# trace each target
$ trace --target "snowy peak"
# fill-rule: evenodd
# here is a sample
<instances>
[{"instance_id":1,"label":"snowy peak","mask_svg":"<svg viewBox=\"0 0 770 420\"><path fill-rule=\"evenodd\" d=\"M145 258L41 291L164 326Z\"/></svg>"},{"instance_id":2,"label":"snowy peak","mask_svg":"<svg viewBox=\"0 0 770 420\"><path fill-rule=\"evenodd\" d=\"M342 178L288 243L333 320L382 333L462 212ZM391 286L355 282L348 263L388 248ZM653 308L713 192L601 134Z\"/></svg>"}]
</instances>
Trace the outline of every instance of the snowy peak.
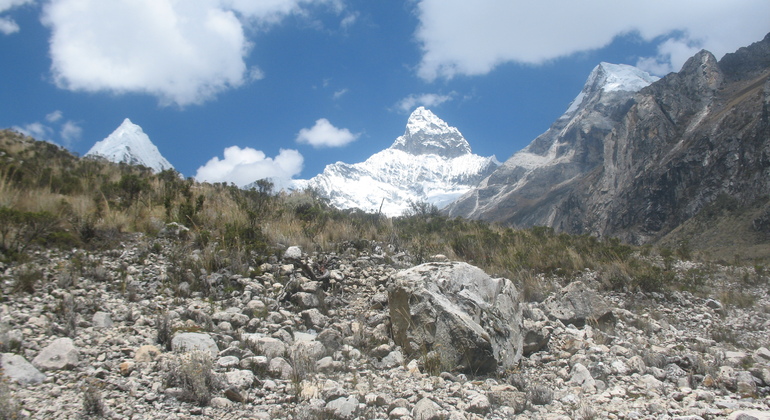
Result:
<instances>
[{"instance_id":1,"label":"snowy peak","mask_svg":"<svg viewBox=\"0 0 770 420\"><path fill-rule=\"evenodd\" d=\"M449 159L471 153L470 146L458 129L449 125L429 110L421 106L414 110L408 120L405 133L396 139L390 149L401 150L413 155L435 154Z\"/></svg>"},{"instance_id":2,"label":"snowy peak","mask_svg":"<svg viewBox=\"0 0 770 420\"><path fill-rule=\"evenodd\" d=\"M343 209L358 208L368 212L380 212L388 216L399 216L409 208L409 202L426 202L442 208L469 190L498 167L499 163L494 157L484 157L472 154L468 143L456 128L452 127L421 106L410 115L404 135L397 138L392 146L369 157L366 161L352 164L340 162L327 166L323 172L310 180L294 180L293 189L313 188L329 200L333 206Z\"/></svg>"},{"instance_id":3,"label":"snowy peak","mask_svg":"<svg viewBox=\"0 0 770 420\"><path fill-rule=\"evenodd\" d=\"M567 116L577 110L591 98L601 93L622 91L629 92L636 92L658 80L659 78L633 66L622 64L614 64L602 62L593 69L586 82L582 90L570 105L565 114Z\"/></svg>"},{"instance_id":4,"label":"snowy peak","mask_svg":"<svg viewBox=\"0 0 770 420\"><path fill-rule=\"evenodd\" d=\"M133 123L127 117L116 130L103 140L98 142L87 152L85 156L100 156L112 162L146 166L150 168L157 173L167 169L173 169L172 165L162 156L157 148L143 131L141 127Z\"/></svg>"}]
</instances>

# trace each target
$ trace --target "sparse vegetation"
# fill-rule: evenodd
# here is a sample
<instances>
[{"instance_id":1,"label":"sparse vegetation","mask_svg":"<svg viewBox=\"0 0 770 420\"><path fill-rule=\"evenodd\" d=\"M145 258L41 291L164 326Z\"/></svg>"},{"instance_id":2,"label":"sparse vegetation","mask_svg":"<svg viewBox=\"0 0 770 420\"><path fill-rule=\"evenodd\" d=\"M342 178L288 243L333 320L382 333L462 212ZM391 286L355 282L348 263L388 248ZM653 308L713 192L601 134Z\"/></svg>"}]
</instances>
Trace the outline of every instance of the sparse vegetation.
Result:
<instances>
[{"instance_id":1,"label":"sparse vegetation","mask_svg":"<svg viewBox=\"0 0 770 420\"><path fill-rule=\"evenodd\" d=\"M219 379L213 369L213 364L210 355L197 351L184 353L171 369L169 370L166 379L167 386L176 386L182 389L181 399L202 406L208 405L211 400L213 392L222 387Z\"/></svg>"}]
</instances>

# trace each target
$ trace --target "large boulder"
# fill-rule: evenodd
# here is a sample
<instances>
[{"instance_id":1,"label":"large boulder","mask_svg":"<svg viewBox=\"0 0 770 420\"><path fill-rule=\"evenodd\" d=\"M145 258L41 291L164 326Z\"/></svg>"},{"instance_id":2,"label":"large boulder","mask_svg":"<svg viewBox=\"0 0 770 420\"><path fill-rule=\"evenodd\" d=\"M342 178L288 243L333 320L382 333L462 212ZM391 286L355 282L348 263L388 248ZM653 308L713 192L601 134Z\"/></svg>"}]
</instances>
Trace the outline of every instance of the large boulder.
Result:
<instances>
[{"instance_id":1,"label":"large boulder","mask_svg":"<svg viewBox=\"0 0 770 420\"><path fill-rule=\"evenodd\" d=\"M513 368L522 356L522 321L519 294L510 280L492 278L477 267L462 262L435 262L421 265L399 272L389 288L389 307L394 341L412 356L419 355L437 358L443 369L452 369L460 366L470 373L494 372L499 366L505 369Z\"/></svg>"}]
</instances>

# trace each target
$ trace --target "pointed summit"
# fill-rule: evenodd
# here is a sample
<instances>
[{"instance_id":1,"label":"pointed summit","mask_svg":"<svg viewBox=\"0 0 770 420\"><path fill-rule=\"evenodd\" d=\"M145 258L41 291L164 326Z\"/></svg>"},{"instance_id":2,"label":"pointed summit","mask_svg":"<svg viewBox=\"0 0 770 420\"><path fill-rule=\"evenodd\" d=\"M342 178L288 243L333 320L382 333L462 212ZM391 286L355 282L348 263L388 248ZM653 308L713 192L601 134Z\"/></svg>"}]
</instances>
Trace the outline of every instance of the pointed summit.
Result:
<instances>
[{"instance_id":1,"label":"pointed summit","mask_svg":"<svg viewBox=\"0 0 770 420\"><path fill-rule=\"evenodd\" d=\"M157 173L167 169L173 169L172 165L162 156L157 148L143 131L141 127L133 123L127 117L116 130L103 140L98 142L87 152L85 156L100 156L112 162L146 166L150 168Z\"/></svg>"},{"instance_id":2,"label":"pointed summit","mask_svg":"<svg viewBox=\"0 0 770 420\"><path fill-rule=\"evenodd\" d=\"M457 157L471 153L471 148L458 129L449 125L429 110L421 106L414 110L408 120L404 135L398 137L391 147L391 149L401 150L413 155L433 154L447 158Z\"/></svg>"},{"instance_id":3,"label":"pointed summit","mask_svg":"<svg viewBox=\"0 0 770 420\"><path fill-rule=\"evenodd\" d=\"M601 62L591 72L582 90L572 102L562 118L572 113L578 109L591 98L601 93L622 91L629 92L636 92L660 79L636 67L623 64L613 64L605 62Z\"/></svg>"}]
</instances>

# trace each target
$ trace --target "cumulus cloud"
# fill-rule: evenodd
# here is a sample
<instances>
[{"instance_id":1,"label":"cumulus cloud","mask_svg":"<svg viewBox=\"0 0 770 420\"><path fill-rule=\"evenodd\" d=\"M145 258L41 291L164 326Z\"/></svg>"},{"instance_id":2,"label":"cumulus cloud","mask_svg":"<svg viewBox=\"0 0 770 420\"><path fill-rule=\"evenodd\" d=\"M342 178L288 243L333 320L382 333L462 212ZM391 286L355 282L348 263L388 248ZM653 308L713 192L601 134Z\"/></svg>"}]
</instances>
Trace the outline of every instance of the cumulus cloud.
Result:
<instances>
[{"instance_id":1,"label":"cumulus cloud","mask_svg":"<svg viewBox=\"0 0 770 420\"><path fill-rule=\"evenodd\" d=\"M409 113L418 106L435 107L440 105L445 102L452 100L455 94L454 92L447 95L428 93L418 95L414 94L408 96L399 101L396 105L396 109L400 111L400 112Z\"/></svg>"},{"instance_id":2,"label":"cumulus cloud","mask_svg":"<svg viewBox=\"0 0 770 420\"><path fill-rule=\"evenodd\" d=\"M338 128L333 126L325 117L317 120L312 128L305 128L301 129L297 136L296 141L299 143L309 144L315 148L330 147L339 147L344 146L357 139L361 135L352 133L346 128Z\"/></svg>"},{"instance_id":3,"label":"cumulus cloud","mask_svg":"<svg viewBox=\"0 0 770 420\"><path fill-rule=\"evenodd\" d=\"M18 32L20 29L19 25L11 18L7 17L0 16L0 33L8 35ZM0 0L0 14L4 13L16 7L26 4L32 3L35 0Z\"/></svg>"},{"instance_id":4,"label":"cumulus cloud","mask_svg":"<svg viewBox=\"0 0 770 420\"><path fill-rule=\"evenodd\" d=\"M158 96L162 105L176 104L182 106L201 103L224 91L264 77L259 67L248 68L244 60L253 46L245 34L244 25L254 22L264 25L276 23L289 14L300 13L312 4L336 3L330 0L185 0L50 0L44 7L42 22L51 29L50 50L53 78L59 87L75 91L126 93L144 93Z\"/></svg>"},{"instance_id":5,"label":"cumulus cloud","mask_svg":"<svg viewBox=\"0 0 770 420\"><path fill-rule=\"evenodd\" d=\"M232 183L238 186L242 187L260 179L272 179L277 189L285 188L291 179L302 171L304 159L298 151L289 149L281 149L275 158L267 157L264 152L247 147L243 148L232 146L224 149L224 158L214 157L198 169L195 177L197 181L214 183L219 182Z\"/></svg>"},{"instance_id":6,"label":"cumulus cloud","mask_svg":"<svg viewBox=\"0 0 770 420\"><path fill-rule=\"evenodd\" d=\"M611 2L602 0L533 2L502 0L418 0L416 11L420 22L415 36L422 49L422 58L417 70L420 77L429 81L461 75L481 75L506 62L541 64L557 58L606 46L617 36L635 34L645 40L658 42L662 45L657 56L642 62L661 69L679 69L684 60L679 55L687 50L706 48L718 57L740 47L762 39L768 30L767 18L770 14L770 3L765 0L739 0L727 2L720 0L653 0L645 2Z\"/></svg>"}]
</instances>

